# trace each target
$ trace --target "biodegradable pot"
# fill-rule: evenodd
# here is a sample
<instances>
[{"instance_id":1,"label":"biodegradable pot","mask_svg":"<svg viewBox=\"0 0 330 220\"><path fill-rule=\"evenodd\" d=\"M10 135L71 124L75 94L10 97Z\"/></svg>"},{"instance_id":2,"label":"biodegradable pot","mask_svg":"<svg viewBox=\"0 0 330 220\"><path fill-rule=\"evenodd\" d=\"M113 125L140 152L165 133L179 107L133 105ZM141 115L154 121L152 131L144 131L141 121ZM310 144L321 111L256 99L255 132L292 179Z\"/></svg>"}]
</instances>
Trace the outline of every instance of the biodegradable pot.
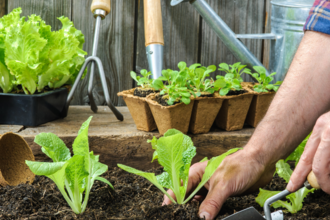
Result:
<instances>
[{"instance_id":1,"label":"biodegradable pot","mask_svg":"<svg viewBox=\"0 0 330 220\"><path fill-rule=\"evenodd\" d=\"M239 130L243 128L246 117L253 97L253 93L248 91L246 88L247 92L243 94L230 96L222 96L218 95L224 100L222 106L216 118L215 122L216 126L227 131L230 131ZM219 94L218 93L214 93L217 95Z\"/></svg>"},{"instance_id":2,"label":"biodegradable pot","mask_svg":"<svg viewBox=\"0 0 330 220\"><path fill-rule=\"evenodd\" d=\"M0 186L4 186L8 185L15 186L21 183L33 183L35 175L31 171L27 165L25 164L25 160L30 160L34 161L34 156L30 148L24 139L20 136L11 132L0 135Z\"/></svg>"},{"instance_id":3,"label":"biodegradable pot","mask_svg":"<svg viewBox=\"0 0 330 220\"><path fill-rule=\"evenodd\" d=\"M212 126L217 116L222 105L224 99L222 99L218 96L215 96L213 93L213 97L199 97L194 99L194 106L192 112L189 128L189 131L194 134L197 134L208 133Z\"/></svg>"},{"instance_id":4,"label":"biodegradable pot","mask_svg":"<svg viewBox=\"0 0 330 220\"><path fill-rule=\"evenodd\" d=\"M275 96L275 92L259 93L257 93L255 92L247 115L246 122L248 124L252 126L252 127L256 127L258 123L262 120L266 113L270 105L270 104L274 97Z\"/></svg>"},{"instance_id":5,"label":"biodegradable pot","mask_svg":"<svg viewBox=\"0 0 330 220\"><path fill-rule=\"evenodd\" d=\"M58 119L66 117L68 109L67 110L66 104L68 93L68 89L64 87L62 88L40 94L29 95L23 94L0 93L0 102L2 107L0 109L0 124L9 124L29 126L36 126Z\"/></svg>"},{"instance_id":6,"label":"biodegradable pot","mask_svg":"<svg viewBox=\"0 0 330 220\"><path fill-rule=\"evenodd\" d=\"M163 106L156 101L156 96L159 94L151 94L147 96L146 100L148 103L158 128L160 134L162 135L169 129L174 128L186 134L188 132L191 115L194 104L194 100L191 100L190 104L187 105L183 103L179 103L171 106Z\"/></svg>"},{"instance_id":7,"label":"biodegradable pot","mask_svg":"<svg viewBox=\"0 0 330 220\"><path fill-rule=\"evenodd\" d=\"M118 93L118 96L122 96L130 112L138 130L147 131L152 131L157 129L157 127L154 119L149 107L148 103L146 102L146 98L142 97L134 96L134 92L135 88L132 89L123 91Z\"/></svg>"}]
</instances>

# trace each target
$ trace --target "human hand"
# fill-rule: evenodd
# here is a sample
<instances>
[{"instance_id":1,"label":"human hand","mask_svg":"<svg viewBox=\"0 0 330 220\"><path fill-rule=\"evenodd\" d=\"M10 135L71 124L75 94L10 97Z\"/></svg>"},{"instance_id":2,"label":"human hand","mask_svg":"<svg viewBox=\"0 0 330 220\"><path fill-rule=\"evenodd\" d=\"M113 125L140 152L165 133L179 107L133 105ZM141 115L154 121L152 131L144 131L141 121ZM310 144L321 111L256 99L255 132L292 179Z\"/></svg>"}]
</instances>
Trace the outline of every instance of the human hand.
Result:
<instances>
[{"instance_id":1,"label":"human hand","mask_svg":"<svg viewBox=\"0 0 330 220\"><path fill-rule=\"evenodd\" d=\"M315 176L320 187L326 193L330 194L330 130L330 111L321 116L317 121L313 129L313 131L309 139L306 144L304 151L297 165L297 166L292 174L287 188L290 192L294 192L301 188L308 175L311 170L314 172Z\"/></svg>"},{"instance_id":2,"label":"human hand","mask_svg":"<svg viewBox=\"0 0 330 220\"><path fill-rule=\"evenodd\" d=\"M255 191L266 184L270 181L275 170L275 165L269 166L263 165L258 159L256 154L251 153L247 150L243 149L225 158L211 178L204 186L208 191L207 196L201 204L199 211L200 217L205 217L206 220L210 219L214 219L220 210L223 204L229 196L241 194L248 191ZM188 185L187 190L187 197L195 189L200 182L204 173L207 161L195 164L190 168ZM193 199L201 200L205 197L199 191ZM171 204L170 199L165 195L163 205ZM170 190L167 192L175 199L174 193Z\"/></svg>"}]
</instances>

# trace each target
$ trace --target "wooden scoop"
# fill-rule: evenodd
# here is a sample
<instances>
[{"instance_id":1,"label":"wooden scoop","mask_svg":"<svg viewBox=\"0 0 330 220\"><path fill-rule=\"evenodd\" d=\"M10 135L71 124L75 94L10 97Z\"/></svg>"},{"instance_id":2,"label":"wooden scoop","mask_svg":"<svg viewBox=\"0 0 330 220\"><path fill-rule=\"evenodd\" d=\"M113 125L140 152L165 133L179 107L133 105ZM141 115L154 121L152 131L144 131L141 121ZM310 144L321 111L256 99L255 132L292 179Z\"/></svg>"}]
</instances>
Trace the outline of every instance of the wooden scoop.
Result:
<instances>
[{"instance_id":1,"label":"wooden scoop","mask_svg":"<svg viewBox=\"0 0 330 220\"><path fill-rule=\"evenodd\" d=\"M17 185L21 183L33 183L35 175L31 171L27 165L25 164L25 160L30 160L34 161L34 156L30 148L24 139L20 136L11 132L0 135L0 186L4 186L9 185L13 186Z\"/></svg>"},{"instance_id":2,"label":"wooden scoop","mask_svg":"<svg viewBox=\"0 0 330 220\"><path fill-rule=\"evenodd\" d=\"M313 171L311 171L307 177L308 182L311 187L316 189L320 189L320 187L318 183L315 175ZM306 186L306 183L305 184Z\"/></svg>"}]
</instances>

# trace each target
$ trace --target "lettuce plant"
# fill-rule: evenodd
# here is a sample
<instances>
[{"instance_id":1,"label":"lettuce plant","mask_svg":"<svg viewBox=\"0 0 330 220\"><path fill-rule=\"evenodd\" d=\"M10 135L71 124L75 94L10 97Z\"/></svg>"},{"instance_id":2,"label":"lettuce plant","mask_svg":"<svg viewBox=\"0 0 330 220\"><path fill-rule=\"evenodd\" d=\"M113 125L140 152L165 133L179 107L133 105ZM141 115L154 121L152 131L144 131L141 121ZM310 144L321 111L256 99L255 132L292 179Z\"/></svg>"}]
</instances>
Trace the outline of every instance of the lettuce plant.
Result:
<instances>
[{"instance_id":1,"label":"lettuce plant","mask_svg":"<svg viewBox=\"0 0 330 220\"><path fill-rule=\"evenodd\" d=\"M226 64L228 63L220 63L219 66L220 67L218 70L226 72L227 77L232 79L236 79L240 81L238 82L243 82L243 80L241 76L243 73L247 73L247 74L251 72L251 70L247 68L246 67L245 69L246 65L241 65L240 61L231 65Z\"/></svg>"},{"instance_id":2,"label":"lettuce plant","mask_svg":"<svg viewBox=\"0 0 330 220\"><path fill-rule=\"evenodd\" d=\"M52 89L58 88L65 84L72 84L77 76L81 67L85 61L84 57L87 53L83 50L84 36L80 31L75 28L73 24L68 18L63 16L58 18L62 24L62 28L58 31L51 31L51 26L47 25L39 16L33 15L29 16L27 22L25 17L20 17L21 12L21 8L16 8L10 13L0 18L0 87L5 94L19 89L16 87L21 86L26 94L33 94L37 91L42 92L46 86Z\"/></svg>"},{"instance_id":3,"label":"lettuce plant","mask_svg":"<svg viewBox=\"0 0 330 220\"><path fill-rule=\"evenodd\" d=\"M106 183L112 188L114 188L109 181L99 176L107 171L108 166L99 162L99 156L93 154L93 151L89 152L88 133L89 124L92 118L91 116L87 121L83 123L73 144L72 147L74 155L71 157L70 151L66 146L63 141L54 134L50 133L41 133L37 135L34 141L42 147L40 150L53 160L53 162L46 162L26 161L26 163L34 174L47 177L54 181L58 188L69 205L75 213L79 214L85 211L88 202L89 194L95 180L99 180Z\"/></svg>"},{"instance_id":4,"label":"lettuce plant","mask_svg":"<svg viewBox=\"0 0 330 220\"><path fill-rule=\"evenodd\" d=\"M291 213L296 213L302 209L303 205L303 201L306 196L311 192L313 193L315 189L308 190L305 186L297 191L286 196L287 201L283 201L281 200L274 202L271 206L275 208L279 208L282 207L287 209ZM288 183L293 172L291 169L289 164L284 161L293 160L297 164L303 151L309 137L308 135L307 138L298 146L294 152L290 154L286 160L281 160L276 163L276 173ZM281 192L282 191L272 191L260 189L260 191L257 198L256 197L256 202L262 207L267 199Z\"/></svg>"},{"instance_id":5,"label":"lettuce plant","mask_svg":"<svg viewBox=\"0 0 330 220\"><path fill-rule=\"evenodd\" d=\"M236 78L234 78L234 75L230 73L228 73L224 76L216 75L217 80L215 83L215 89L220 91L219 92L220 96L226 96L229 92L231 90L235 90L239 91L243 89L242 88L240 80Z\"/></svg>"},{"instance_id":6,"label":"lettuce plant","mask_svg":"<svg viewBox=\"0 0 330 220\"><path fill-rule=\"evenodd\" d=\"M137 75L134 71L131 71L130 74L131 78L134 79L137 83L137 85L142 87L143 88L152 88L152 85L153 79L150 79L151 73L151 71L148 72L146 69L142 69L140 73L141 73L142 77L138 76Z\"/></svg>"},{"instance_id":7,"label":"lettuce plant","mask_svg":"<svg viewBox=\"0 0 330 220\"><path fill-rule=\"evenodd\" d=\"M186 65L183 61L178 64L180 71L174 71L170 69L164 70L162 72L162 76L157 79L153 81L153 87L157 90L161 90L160 95L168 96L168 101L166 102L170 105L173 105L175 101L176 102L182 102L186 104L189 104L191 100L190 99L191 95L195 95L194 91L192 89L188 88L187 82L188 78L188 74L186 69ZM166 81L166 85L164 85L163 81Z\"/></svg>"},{"instance_id":8,"label":"lettuce plant","mask_svg":"<svg viewBox=\"0 0 330 220\"><path fill-rule=\"evenodd\" d=\"M282 82L283 81L278 81L274 84L268 84L274 79L272 76L276 75L276 72L271 73L269 76L266 76L266 70L264 67L260 66L254 66L253 69L258 73L252 73L248 72L247 74L251 75L254 78L258 81L258 84L253 86L254 91L259 92L257 93L263 92L274 91L276 92L281 84Z\"/></svg>"},{"instance_id":9,"label":"lettuce plant","mask_svg":"<svg viewBox=\"0 0 330 220\"><path fill-rule=\"evenodd\" d=\"M238 148L230 150L223 154L208 161L205 171L201 181L194 191L186 199L186 194L188 183L188 179L189 171L193 157L196 155L196 150L190 137L175 129L169 129L164 135L164 136L158 139L154 136L152 140L148 140L154 150L152 161L158 159L159 164L164 167L164 172L156 177L154 173L149 173L137 170L133 168L120 164L117 166L126 171L143 177L147 179L165 194L173 203L184 204L188 202L204 185L211 177L222 161L226 156L239 150ZM164 187L172 190L176 197L176 201L167 193Z\"/></svg>"}]
</instances>

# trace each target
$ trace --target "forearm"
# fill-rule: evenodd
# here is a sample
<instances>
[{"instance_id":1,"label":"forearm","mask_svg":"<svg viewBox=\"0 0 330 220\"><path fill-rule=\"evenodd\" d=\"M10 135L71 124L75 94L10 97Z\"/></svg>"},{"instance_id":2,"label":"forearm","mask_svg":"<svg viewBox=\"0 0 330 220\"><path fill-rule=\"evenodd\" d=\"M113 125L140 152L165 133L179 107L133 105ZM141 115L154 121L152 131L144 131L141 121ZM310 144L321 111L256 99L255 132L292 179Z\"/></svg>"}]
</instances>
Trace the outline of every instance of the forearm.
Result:
<instances>
[{"instance_id":1,"label":"forearm","mask_svg":"<svg viewBox=\"0 0 330 220\"><path fill-rule=\"evenodd\" d=\"M330 109L330 35L314 32L307 31L299 47L284 81L273 100L265 117L259 124L247 145L245 150L255 153L259 160L267 164L273 164L280 159L284 158L290 154L307 135L310 132L318 117Z\"/></svg>"}]
</instances>

